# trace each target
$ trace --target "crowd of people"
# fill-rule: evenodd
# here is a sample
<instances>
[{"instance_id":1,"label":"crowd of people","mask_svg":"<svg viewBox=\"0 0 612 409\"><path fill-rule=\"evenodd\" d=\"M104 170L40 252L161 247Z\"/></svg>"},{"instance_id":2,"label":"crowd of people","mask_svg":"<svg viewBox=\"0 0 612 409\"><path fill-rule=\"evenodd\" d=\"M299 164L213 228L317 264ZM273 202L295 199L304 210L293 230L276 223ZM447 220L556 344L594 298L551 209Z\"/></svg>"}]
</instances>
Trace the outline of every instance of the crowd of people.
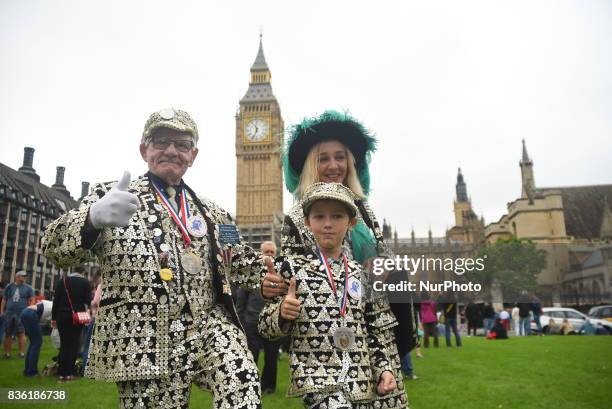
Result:
<instances>
[{"instance_id":1,"label":"crowd of people","mask_svg":"<svg viewBox=\"0 0 612 409\"><path fill-rule=\"evenodd\" d=\"M4 288L0 313L0 335L3 339L4 347L3 359L11 359L13 337L18 340L19 357L25 359L23 375L27 377L39 376L39 358L45 328L52 328L57 335L59 348L53 368L60 382L71 380L79 374L76 368L77 357L80 353L83 362L81 368L86 364L87 349L89 340L86 335L92 323L74 323L73 314L78 312L93 311L94 305L91 300L95 291L90 282L77 270L73 273L66 274L57 284L54 289L52 300L34 296L34 291L31 286L25 283L27 272L22 270L15 273L15 281Z\"/></svg>"},{"instance_id":2,"label":"crowd of people","mask_svg":"<svg viewBox=\"0 0 612 409\"><path fill-rule=\"evenodd\" d=\"M521 297L512 307L504 307L496 311L491 303L487 302L475 303L468 303L463 310L461 316L462 321L466 322L468 336L475 335L478 328L483 328L483 335L488 336L490 332L496 333L496 338L507 338L507 333L513 329L516 336L527 336L531 335L531 323L535 321L537 328L537 333L542 335L542 328L540 322L540 317L542 314L542 303L534 294L530 299L525 292Z\"/></svg>"}]
</instances>

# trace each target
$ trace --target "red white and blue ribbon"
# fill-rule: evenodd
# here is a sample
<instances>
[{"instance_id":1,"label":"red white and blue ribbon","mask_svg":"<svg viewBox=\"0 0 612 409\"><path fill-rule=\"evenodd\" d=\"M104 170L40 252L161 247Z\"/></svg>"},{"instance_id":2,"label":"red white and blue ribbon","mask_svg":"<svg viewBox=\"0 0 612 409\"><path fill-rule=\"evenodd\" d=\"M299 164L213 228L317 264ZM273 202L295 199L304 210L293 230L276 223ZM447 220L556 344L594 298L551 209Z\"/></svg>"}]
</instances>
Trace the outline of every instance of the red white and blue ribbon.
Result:
<instances>
[{"instance_id":1,"label":"red white and blue ribbon","mask_svg":"<svg viewBox=\"0 0 612 409\"><path fill-rule=\"evenodd\" d=\"M186 199L186 192L183 188L180 197L180 213L181 219L185 227L186 225L187 227L187 222L190 216L190 212L188 202Z\"/></svg>"},{"instance_id":2,"label":"red white and blue ribbon","mask_svg":"<svg viewBox=\"0 0 612 409\"><path fill-rule=\"evenodd\" d=\"M349 272L347 259L345 253L342 254L345 271L345 283L342 297L340 301L340 314L344 319L346 312L347 301L348 285L348 278ZM328 262L326 255L318 248L318 254L321 262L324 266L326 271L328 280L335 296L338 298L336 290L336 286L332 270Z\"/></svg>"},{"instance_id":3,"label":"red white and blue ribbon","mask_svg":"<svg viewBox=\"0 0 612 409\"><path fill-rule=\"evenodd\" d=\"M189 216L189 211L185 189L181 189L179 200L180 204L179 215L174 209L161 189L153 182L153 186L160 200L171 216L178 227L183 237L186 247L191 246L191 239L188 231L186 227Z\"/></svg>"},{"instance_id":4,"label":"red white and blue ribbon","mask_svg":"<svg viewBox=\"0 0 612 409\"><path fill-rule=\"evenodd\" d=\"M232 250L231 246L227 246L226 248L222 249L222 255L223 261L226 266L230 266L231 265L232 257Z\"/></svg>"}]
</instances>

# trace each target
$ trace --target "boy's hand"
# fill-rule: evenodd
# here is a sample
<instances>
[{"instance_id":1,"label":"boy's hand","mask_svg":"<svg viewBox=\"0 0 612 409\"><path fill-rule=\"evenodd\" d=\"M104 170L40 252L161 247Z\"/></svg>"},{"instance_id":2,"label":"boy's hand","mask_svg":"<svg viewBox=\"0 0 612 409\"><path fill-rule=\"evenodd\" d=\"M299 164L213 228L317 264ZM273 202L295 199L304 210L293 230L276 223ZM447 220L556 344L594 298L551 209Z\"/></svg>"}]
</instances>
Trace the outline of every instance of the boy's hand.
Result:
<instances>
[{"instance_id":1,"label":"boy's hand","mask_svg":"<svg viewBox=\"0 0 612 409\"><path fill-rule=\"evenodd\" d=\"M292 278L289 285L288 292L281 304L281 316L283 319L292 321L297 319L301 309L301 305L300 301L296 297L296 283L295 278Z\"/></svg>"},{"instance_id":2,"label":"boy's hand","mask_svg":"<svg viewBox=\"0 0 612 409\"><path fill-rule=\"evenodd\" d=\"M385 395L392 391L397 387L395 378L392 373L388 371L384 371L381 375L377 388L377 392L379 396Z\"/></svg>"}]
</instances>

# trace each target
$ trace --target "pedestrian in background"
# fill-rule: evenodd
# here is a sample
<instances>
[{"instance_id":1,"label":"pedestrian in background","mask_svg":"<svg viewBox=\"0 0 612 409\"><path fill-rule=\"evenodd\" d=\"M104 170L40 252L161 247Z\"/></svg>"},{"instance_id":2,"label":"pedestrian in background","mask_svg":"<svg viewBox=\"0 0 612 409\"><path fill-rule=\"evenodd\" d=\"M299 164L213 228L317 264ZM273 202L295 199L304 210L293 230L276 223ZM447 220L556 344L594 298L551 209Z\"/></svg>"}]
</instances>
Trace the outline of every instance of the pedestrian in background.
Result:
<instances>
[{"instance_id":1,"label":"pedestrian in background","mask_svg":"<svg viewBox=\"0 0 612 409\"><path fill-rule=\"evenodd\" d=\"M24 329L20 318L23 311L26 307L33 304L34 295L34 291L32 287L24 282L27 274L23 269L15 274L15 282L10 284L5 288L0 308L0 313L4 318L5 337L4 340L4 358L7 359L11 357L12 343L12 337L16 336L18 340L19 350L19 356L23 358L25 354L26 338Z\"/></svg>"},{"instance_id":2,"label":"pedestrian in background","mask_svg":"<svg viewBox=\"0 0 612 409\"><path fill-rule=\"evenodd\" d=\"M52 301L42 300L33 305L29 306L24 309L20 317L26 335L29 340L28 348L25 357L25 368L23 374L27 377L39 376L38 367L38 362L43 340L42 333L41 324L50 323L52 308Z\"/></svg>"},{"instance_id":3,"label":"pedestrian in background","mask_svg":"<svg viewBox=\"0 0 612 409\"><path fill-rule=\"evenodd\" d=\"M542 306L541 302L538 297L534 294L533 293L531 304L531 309L533 317L533 319L535 322L537 329L539 335L544 335L542 330L542 326L540 321L540 317L542 314Z\"/></svg>"},{"instance_id":4,"label":"pedestrian in background","mask_svg":"<svg viewBox=\"0 0 612 409\"><path fill-rule=\"evenodd\" d=\"M486 336L493 326L495 321L495 311L493 307L490 302L485 302L483 308L482 314L484 330L485 332L485 336Z\"/></svg>"},{"instance_id":5,"label":"pedestrian in background","mask_svg":"<svg viewBox=\"0 0 612 409\"><path fill-rule=\"evenodd\" d=\"M515 305L512 309L511 316L515 334L516 336L520 336L520 321L519 310L518 306Z\"/></svg>"},{"instance_id":6,"label":"pedestrian in background","mask_svg":"<svg viewBox=\"0 0 612 409\"><path fill-rule=\"evenodd\" d=\"M510 316L509 312L505 309L502 309L499 313L499 318L502 324L506 330L506 332L509 331L510 327Z\"/></svg>"},{"instance_id":7,"label":"pedestrian in background","mask_svg":"<svg viewBox=\"0 0 612 409\"><path fill-rule=\"evenodd\" d=\"M438 321L436 314L436 303L431 299L427 299L420 302L420 317L423 324L424 334L424 347L429 349L429 340L430 336L434 336L434 346L439 347L438 334L436 326Z\"/></svg>"},{"instance_id":8,"label":"pedestrian in background","mask_svg":"<svg viewBox=\"0 0 612 409\"><path fill-rule=\"evenodd\" d=\"M519 320L520 336L526 336L530 335L530 328L531 320L532 306L531 302L528 297L526 292L523 292L519 298L518 304L516 304L519 309Z\"/></svg>"},{"instance_id":9,"label":"pedestrian in background","mask_svg":"<svg viewBox=\"0 0 612 409\"><path fill-rule=\"evenodd\" d=\"M444 317L444 328L446 344L447 347L451 347L451 329L455 338L455 343L458 348L462 346L461 338L457 326L457 314L458 310L457 307L456 294L447 292L443 295L444 302L440 304L441 311Z\"/></svg>"},{"instance_id":10,"label":"pedestrian in background","mask_svg":"<svg viewBox=\"0 0 612 409\"><path fill-rule=\"evenodd\" d=\"M475 337L478 328L478 324L481 318L481 312L478 306L474 302L469 302L465 309L465 314L467 322L467 333L469 338L471 332Z\"/></svg>"},{"instance_id":11,"label":"pedestrian in background","mask_svg":"<svg viewBox=\"0 0 612 409\"><path fill-rule=\"evenodd\" d=\"M261 375L261 387L262 393L272 394L276 391L277 367L279 351L279 343L262 337L258 330L259 314L266 303L258 290L248 290L238 287L236 289L236 305L237 313L242 323L246 333L248 347L252 354L255 362L257 364L260 350L264 350L264 366ZM261 244L260 249L263 256L271 257L275 257L277 249L275 243L271 241L266 241Z\"/></svg>"},{"instance_id":12,"label":"pedestrian in background","mask_svg":"<svg viewBox=\"0 0 612 409\"><path fill-rule=\"evenodd\" d=\"M73 312L83 312L87 310L91 301L91 293L88 281L78 272L66 274L56 285L52 311L52 326L58 328L60 336L60 348L58 358L58 382L73 381L75 374L75 362L78 354L83 325L73 322Z\"/></svg>"},{"instance_id":13,"label":"pedestrian in background","mask_svg":"<svg viewBox=\"0 0 612 409\"><path fill-rule=\"evenodd\" d=\"M401 339L407 339L402 337L402 335L396 335L396 338L398 346L398 352L402 358L401 359L401 367L406 379L409 380L415 380L419 377L414 373L414 368L411 355L411 351L415 348L417 357L422 357L419 348L420 340L418 336L413 338L407 338L414 341L403 344L398 341ZM402 305L404 314L408 314L408 316L398 320L398 325L394 328L396 332L418 333L419 316L415 302L405 304L391 304L392 310ZM393 313L397 316L403 313L398 311Z\"/></svg>"}]
</instances>

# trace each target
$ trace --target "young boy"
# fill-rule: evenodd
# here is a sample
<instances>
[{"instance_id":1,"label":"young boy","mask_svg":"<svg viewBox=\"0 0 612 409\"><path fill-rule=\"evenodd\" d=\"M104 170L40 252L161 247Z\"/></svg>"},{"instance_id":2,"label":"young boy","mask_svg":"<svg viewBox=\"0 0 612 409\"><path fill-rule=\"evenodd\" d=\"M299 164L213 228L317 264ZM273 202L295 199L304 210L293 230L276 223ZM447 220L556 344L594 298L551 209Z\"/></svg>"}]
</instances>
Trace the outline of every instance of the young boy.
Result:
<instances>
[{"instance_id":1,"label":"young boy","mask_svg":"<svg viewBox=\"0 0 612 409\"><path fill-rule=\"evenodd\" d=\"M388 304L368 303L362 296L362 283L365 283L360 266L343 252L342 245L345 235L355 223L356 208L351 191L340 183L315 183L304 193L303 206L306 226L313 232L317 246L309 255L285 259L277 258L277 270L290 283L288 294L267 304L259 316L259 331L269 339L290 335L290 385L287 396L301 396L306 408L352 408L361 407L374 397L374 393L385 395L396 388L396 382L391 365L373 329L389 314Z\"/></svg>"}]
</instances>

